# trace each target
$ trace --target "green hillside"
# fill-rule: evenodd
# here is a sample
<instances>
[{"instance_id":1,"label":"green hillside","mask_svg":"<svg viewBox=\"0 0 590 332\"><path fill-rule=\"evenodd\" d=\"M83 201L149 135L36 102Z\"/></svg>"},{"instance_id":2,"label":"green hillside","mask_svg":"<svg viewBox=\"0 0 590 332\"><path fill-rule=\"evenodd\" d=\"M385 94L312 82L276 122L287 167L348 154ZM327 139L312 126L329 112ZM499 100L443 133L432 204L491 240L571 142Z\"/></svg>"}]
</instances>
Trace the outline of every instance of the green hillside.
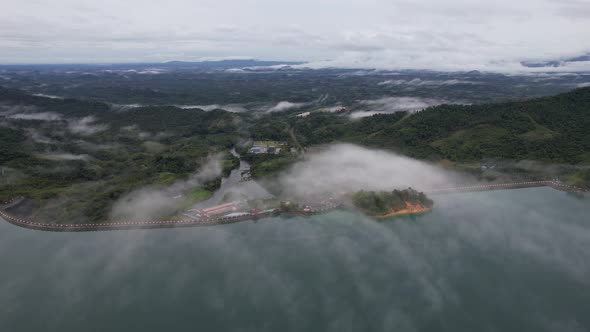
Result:
<instances>
[{"instance_id":1,"label":"green hillside","mask_svg":"<svg viewBox=\"0 0 590 332\"><path fill-rule=\"evenodd\" d=\"M299 140L311 144L315 144L342 141L354 143L397 151L417 158L433 160L446 159L457 161L472 161L484 158L527 159L563 163L571 163L590 162L590 88L582 88L561 95L516 102L473 105L442 105L411 114L401 112L389 115L380 115L354 120L331 114L319 113L291 121Z\"/></svg>"},{"instance_id":2,"label":"green hillside","mask_svg":"<svg viewBox=\"0 0 590 332\"><path fill-rule=\"evenodd\" d=\"M338 142L345 142L394 151L413 157L433 161L449 160L469 171L479 170L480 164L489 159L511 161L530 160L562 166L550 175L556 174L577 185L590 186L588 164L590 160L590 87L554 96L513 102L472 105L443 105L412 113L379 114L354 120L345 112L330 113L311 110L308 117L295 116L299 111L268 114L232 113L219 110L207 112L197 109L183 109L171 106L150 106L122 109L101 102L72 99L56 99L32 96L18 90L0 88L0 170L3 176L0 182L0 198L24 196L34 199L43 209L39 211L53 219L104 220L114 202L131 191L147 186L164 187L176 181L186 179L207 162L207 157L229 149L248 139L284 141L289 146L307 149L315 145ZM280 172L299 159L286 148L278 155L243 155L252 165L252 176L265 177ZM225 174L238 163L226 154L223 166ZM189 189L212 191L219 183L219 178L198 188ZM480 172L479 177L493 179L496 175L488 176Z\"/></svg>"}]
</instances>

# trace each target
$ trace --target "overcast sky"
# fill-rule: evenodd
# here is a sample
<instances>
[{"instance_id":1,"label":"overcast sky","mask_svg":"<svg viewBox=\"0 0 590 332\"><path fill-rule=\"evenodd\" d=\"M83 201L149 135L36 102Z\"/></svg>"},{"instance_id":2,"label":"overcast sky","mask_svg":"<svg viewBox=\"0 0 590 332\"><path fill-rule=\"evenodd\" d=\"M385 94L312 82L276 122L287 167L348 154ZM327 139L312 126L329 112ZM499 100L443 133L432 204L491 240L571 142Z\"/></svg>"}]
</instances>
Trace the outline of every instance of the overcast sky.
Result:
<instances>
[{"instance_id":1,"label":"overcast sky","mask_svg":"<svg viewBox=\"0 0 590 332\"><path fill-rule=\"evenodd\" d=\"M126 62L184 60L197 60L205 58L248 57L267 60L293 60L310 61L313 66L328 66L457 70L472 69L517 69L521 60L553 59L587 54L590 50L590 0L496 0L492 1L458 0L170 0L163 1L144 0L0 0L0 63L47 63ZM576 69L590 69L590 62L574 64Z\"/></svg>"}]
</instances>

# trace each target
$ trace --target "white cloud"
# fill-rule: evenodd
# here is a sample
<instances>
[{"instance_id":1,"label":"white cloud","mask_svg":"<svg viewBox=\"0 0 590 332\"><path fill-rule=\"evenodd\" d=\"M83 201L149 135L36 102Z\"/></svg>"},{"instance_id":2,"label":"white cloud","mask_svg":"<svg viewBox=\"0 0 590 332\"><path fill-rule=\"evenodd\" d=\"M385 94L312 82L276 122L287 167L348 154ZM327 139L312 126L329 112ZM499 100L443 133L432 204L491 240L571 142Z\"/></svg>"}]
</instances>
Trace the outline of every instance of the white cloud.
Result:
<instances>
[{"instance_id":1,"label":"white cloud","mask_svg":"<svg viewBox=\"0 0 590 332\"><path fill-rule=\"evenodd\" d=\"M52 160L66 160L64 161L79 160L86 161L92 158L90 156L86 154L81 154L59 153L49 153L47 154L42 154L38 155L40 158Z\"/></svg>"},{"instance_id":2,"label":"white cloud","mask_svg":"<svg viewBox=\"0 0 590 332\"><path fill-rule=\"evenodd\" d=\"M221 155L216 155L210 157L202 167L187 180L180 180L169 186L163 187L159 187L153 186L140 188L125 195L115 202L111 212L111 218L117 220L128 218L135 218L143 220L151 218L163 217L180 211L179 206L183 201L176 198L179 194L183 194L192 189L197 188L205 182L220 176L222 172Z\"/></svg>"},{"instance_id":3,"label":"white cloud","mask_svg":"<svg viewBox=\"0 0 590 332\"><path fill-rule=\"evenodd\" d=\"M64 98L59 96L46 94L40 93L36 93L38 94L33 94L33 96L43 97L53 99L64 99Z\"/></svg>"},{"instance_id":4,"label":"white cloud","mask_svg":"<svg viewBox=\"0 0 590 332\"><path fill-rule=\"evenodd\" d=\"M361 118L368 117L379 114L383 114L382 112L376 111L356 111L354 112L353 112L348 116L352 119L357 119Z\"/></svg>"},{"instance_id":5,"label":"white cloud","mask_svg":"<svg viewBox=\"0 0 590 332\"><path fill-rule=\"evenodd\" d=\"M62 119L61 115L56 113L50 112L41 112L39 113L25 113L15 114L7 117L13 119L26 120L49 121L58 121Z\"/></svg>"},{"instance_id":6,"label":"white cloud","mask_svg":"<svg viewBox=\"0 0 590 332\"><path fill-rule=\"evenodd\" d=\"M417 78L410 80L405 80L401 79L397 80L389 80L383 81L378 83L378 85L387 85L398 86L402 85L417 86L431 86L446 85L469 84L484 84L482 83L473 81L453 79L445 80L423 80L419 78Z\"/></svg>"},{"instance_id":7,"label":"white cloud","mask_svg":"<svg viewBox=\"0 0 590 332\"><path fill-rule=\"evenodd\" d=\"M27 129L33 141L37 143L44 144L55 144L58 143L54 140L46 136L39 132L35 129L31 128Z\"/></svg>"},{"instance_id":8,"label":"white cloud","mask_svg":"<svg viewBox=\"0 0 590 332\"><path fill-rule=\"evenodd\" d=\"M340 192L346 192L358 190L390 190L394 188L405 188L409 186L423 190L428 188L452 186L452 183L460 182L457 175L426 163L382 150L373 150L354 145L344 144L325 146L321 151L307 154L305 161L297 163L281 177L280 181L285 190L301 196L318 193L330 193L336 195Z\"/></svg>"},{"instance_id":9,"label":"white cloud","mask_svg":"<svg viewBox=\"0 0 590 332\"><path fill-rule=\"evenodd\" d=\"M108 129L108 125L104 124L96 124L96 119L92 116L87 116L80 119L75 119L69 120L68 128L71 132L75 134L86 135L92 135L105 130Z\"/></svg>"},{"instance_id":10,"label":"white cloud","mask_svg":"<svg viewBox=\"0 0 590 332\"><path fill-rule=\"evenodd\" d=\"M218 104L212 104L208 105L173 105L175 106L182 109L200 109L206 111L212 111L217 109L221 109L230 112L236 113L247 112L248 110L247 108L239 104L228 104L224 105Z\"/></svg>"},{"instance_id":11,"label":"white cloud","mask_svg":"<svg viewBox=\"0 0 590 332\"><path fill-rule=\"evenodd\" d=\"M358 118L370 116L377 114L386 114L405 111L418 111L426 108L430 106L441 105L439 104L448 103L444 100L442 100L427 98L405 97L386 97L374 100L364 100L359 103L361 110L350 113L350 118Z\"/></svg>"},{"instance_id":12,"label":"white cloud","mask_svg":"<svg viewBox=\"0 0 590 332\"><path fill-rule=\"evenodd\" d=\"M309 66L315 68L327 66L459 70L500 70L504 71L535 70L523 68L519 61L564 58L590 52L590 39L586 38L590 27L590 12L586 1L560 0L537 0L478 2L463 0L430 0L419 2L404 0L372 0L361 3L352 0L294 1L249 0L243 1L169 0L164 9L159 2L134 0L122 1L57 0L50 2L26 1L6 3L0 13L0 62L8 63L53 62L88 62L197 60L205 58L230 58L245 54L259 59L310 60ZM575 69L590 70L590 62L574 64ZM571 70L565 67L550 70Z\"/></svg>"},{"instance_id":13,"label":"white cloud","mask_svg":"<svg viewBox=\"0 0 590 332\"><path fill-rule=\"evenodd\" d=\"M297 109L305 106L308 103L295 103L287 101L281 101L267 110L267 112L278 112L285 111L293 109Z\"/></svg>"}]
</instances>

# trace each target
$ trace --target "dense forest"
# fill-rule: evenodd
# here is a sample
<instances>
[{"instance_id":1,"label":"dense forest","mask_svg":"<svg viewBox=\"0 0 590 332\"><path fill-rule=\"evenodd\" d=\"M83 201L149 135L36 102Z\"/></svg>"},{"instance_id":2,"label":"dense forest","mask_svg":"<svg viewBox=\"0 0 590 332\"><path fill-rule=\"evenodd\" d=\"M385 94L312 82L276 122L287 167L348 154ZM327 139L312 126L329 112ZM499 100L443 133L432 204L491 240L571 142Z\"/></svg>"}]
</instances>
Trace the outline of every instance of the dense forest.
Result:
<instances>
[{"instance_id":1,"label":"dense forest","mask_svg":"<svg viewBox=\"0 0 590 332\"><path fill-rule=\"evenodd\" d=\"M416 113L399 112L394 114L382 114L364 118L355 121L329 113L312 113L309 117L292 119L291 124L299 141L309 145L342 141L398 151L416 158L434 160L446 159L458 161L480 160L484 158L523 159L537 160L560 163L573 163L590 162L590 88L584 88L567 93L555 96L516 102L472 105L444 105L432 107Z\"/></svg>"}]
</instances>

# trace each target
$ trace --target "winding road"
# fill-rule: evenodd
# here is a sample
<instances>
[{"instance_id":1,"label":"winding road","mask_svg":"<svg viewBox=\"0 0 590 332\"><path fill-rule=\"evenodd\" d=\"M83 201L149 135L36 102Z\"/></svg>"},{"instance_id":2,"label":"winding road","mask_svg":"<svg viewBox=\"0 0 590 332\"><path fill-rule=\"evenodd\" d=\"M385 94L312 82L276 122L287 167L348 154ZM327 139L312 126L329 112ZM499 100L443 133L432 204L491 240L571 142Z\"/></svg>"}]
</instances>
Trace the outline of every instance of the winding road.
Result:
<instances>
[{"instance_id":1,"label":"winding road","mask_svg":"<svg viewBox=\"0 0 590 332\"><path fill-rule=\"evenodd\" d=\"M5 210L20 204L21 198L0 204L0 217L12 224L20 227L37 230L59 232L105 231L112 230L149 229L161 228L188 227L220 225L265 218L278 215L281 211L271 210L259 213L255 215L251 214L229 217L212 217L196 220L192 219L125 221L97 223L73 224L65 224L43 223L38 222L13 215ZM457 192L471 192L501 190L538 187L550 187L557 190L569 192L586 192L586 190L561 183L561 182L549 180L550 181L536 181L518 182L484 185L464 186L448 188L440 188L425 190L423 191L428 194L443 194ZM309 213L301 214L304 215L310 215L324 213L337 209L340 205L336 203L329 203Z\"/></svg>"}]
</instances>

